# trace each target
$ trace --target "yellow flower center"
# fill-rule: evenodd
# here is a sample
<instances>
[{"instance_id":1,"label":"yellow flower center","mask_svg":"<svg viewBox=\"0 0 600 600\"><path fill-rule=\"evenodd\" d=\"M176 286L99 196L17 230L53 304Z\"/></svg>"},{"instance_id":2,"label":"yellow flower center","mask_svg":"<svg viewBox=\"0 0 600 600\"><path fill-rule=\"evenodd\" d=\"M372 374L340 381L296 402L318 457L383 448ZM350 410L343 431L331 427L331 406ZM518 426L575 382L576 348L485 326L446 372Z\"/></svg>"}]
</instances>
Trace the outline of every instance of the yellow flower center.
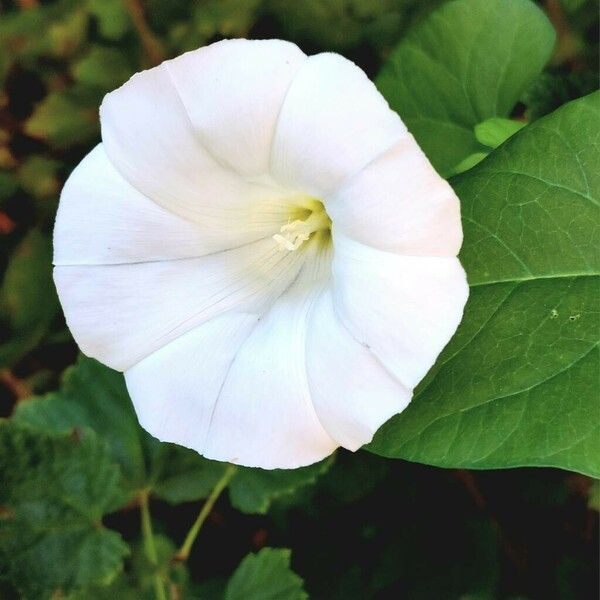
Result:
<instances>
[{"instance_id":1,"label":"yellow flower center","mask_svg":"<svg viewBox=\"0 0 600 600\"><path fill-rule=\"evenodd\" d=\"M316 200L309 201L309 208L303 208L302 212L306 214L306 218L290 220L280 228L280 233L276 234L272 236L279 246L281 250L294 251L299 248L315 234L319 234L318 237L324 240L328 239L331 225L331 221L322 203Z\"/></svg>"}]
</instances>

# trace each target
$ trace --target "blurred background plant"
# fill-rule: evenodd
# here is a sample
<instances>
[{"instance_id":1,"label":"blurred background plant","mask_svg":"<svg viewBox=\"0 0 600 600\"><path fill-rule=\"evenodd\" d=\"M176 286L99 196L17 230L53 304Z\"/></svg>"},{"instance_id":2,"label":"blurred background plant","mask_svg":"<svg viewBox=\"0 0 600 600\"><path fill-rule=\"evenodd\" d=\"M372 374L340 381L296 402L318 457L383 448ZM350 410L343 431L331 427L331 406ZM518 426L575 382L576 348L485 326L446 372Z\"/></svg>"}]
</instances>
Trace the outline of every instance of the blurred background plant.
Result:
<instances>
[{"instance_id":1,"label":"blurred background plant","mask_svg":"<svg viewBox=\"0 0 600 600\"><path fill-rule=\"evenodd\" d=\"M12 428L2 430L2 492L0 496L0 596L8 598L303 598L306 590L313 598L597 598L598 483L585 476L552 469L489 471L444 470L361 453L344 453L309 469L273 474L244 469L232 474L228 492L217 500L190 555L172 559L197 515L198 505L225 474L222 466L152 439L138 428L119 376L79 356L59 309L51 274L51 233L61 185L72 169L99 140L98 107L103 96L143 68L224 37L278 37L297 42L306 52L337 51L354 60L373 78L407 30L430 14L443 0L0 0L0 417L11 417ZM540 3L559 34L551 64L525 90L511 117L533 121L568 101L598 89L598 4L593 0L548 0ZM476 136L493 148L513 132L501 133L506 124L491 123ZM456 171L466 170L488 153L483 144L475 157L466 155ZM77 362L62 383L63 371Z\"/></svg>"}]
</instances>

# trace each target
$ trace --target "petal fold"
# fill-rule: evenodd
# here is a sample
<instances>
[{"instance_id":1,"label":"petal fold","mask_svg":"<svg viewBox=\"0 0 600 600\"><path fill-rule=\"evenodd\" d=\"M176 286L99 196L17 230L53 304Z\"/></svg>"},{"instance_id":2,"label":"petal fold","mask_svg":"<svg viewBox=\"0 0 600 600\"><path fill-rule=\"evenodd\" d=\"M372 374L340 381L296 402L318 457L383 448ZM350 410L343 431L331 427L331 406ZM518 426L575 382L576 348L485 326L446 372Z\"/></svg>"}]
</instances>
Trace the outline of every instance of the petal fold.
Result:
<instances>
[{"instance_id":1,"label":"petal fold","mask_svg":"<svg viewBox=\"0 0 600 600\"><path fill-rule=\"evenodd\" d=\"M141 425L151 434L162 441L176 443L201 452L204 447L216 402L225 379L239 349L258 320L258 315L239 313L228 313L196 327L139 362L125 372L126 383Z\"/></svg>"},{"instance_id":2,"label":"petal fold","mask_svg":"<svg viewBox=\"0 0 600 600\"><path fill-rule=\"evenodd\" d=\"M362 243L386 251L409 255L426 256L456 256L462 243L462 231L459 200L450 185L438 175L412 136L408 133L390 149L348 180L329 197L325 199L326 208L337 229L346 235Z\"/></svg>"},{"instance_id":3,"label":"petal fold","mask_svg":"<svg viewBox=\"0 0 600 600\"><path fill-rule=\"evenodd\" d=\"M305 367L306 328L307 316L319 290L318 275L322 265L327 270L329 265L311 257L302 273L286 293L282 295L258 323L239 351L225 381L215 408L205 448L199 451L208 458L264 468L295 468L314 463L328 456L338 445L323 428L312 402Z\"/></svg>"},{"instance_id":4,"label":"petal fold","mask_svg":"<svg viewBox=\"0 0 600 600\"><path fill-rule=\"evenodd\" d=\"M321 423L333 439L346 448L354 451L370 441L379 427L395 414L401 412L409 403L412 393L390 374L369 349L356 341L335 314L331 291L322 293L312 309L307 329L306 360L308 377L312 400Z\"/></svg>"},{"instance_id":5,"label":"petal fold","mask_svg":"<svg viewBox=\"0 0 600 600\"><path fill-rule=\"evenodd\" d=\"M189 259L116 265L57 266L54 271L54 277L68 325L82 351L117 370L124 370L196 326L229 311L256 313L263 311L291 284L301 267L303 258L301 253L282 253L273 240L268 239L225 252Z\"/></svg>"},{"instance_id":6,"label":"petal fold","mask_svg":"<svg viewBox=\"0 0 600 600\"><path fill-rule=\"evenodd\" d=\"M309 57L297 73L284 100L274 138L271 164L273 177L281 183L296 189L302 189L320 198L331 192L346 178L353 175L396 142L406 132L406 128L362 70L346 59L336 54L325 53Z\"/></svg>"},{"instance_id":7,"label":"petal fold","mask_svg":"<svg viewBox=\"0 0 600 600\"><path fill-rule=\"evenodd\" d=\"M356 340L370 349L392 374L396 376L408 389L413 389L435 362L436 358L452 336L461 320L468 293L468 287L464 271L457 257L430 257L404 256L376 250L345 237L338 232L334 237L335 252L332 265L334 306L337 314Z\"/></svg>"},{"instance_id":8,"label":"petal fold","mask_svg":"<svg viewBox=\"0 0 600 600\"><path fill-rule=\"evenodd\" d=\"M249 182L228 167L218 162L202 144L194 129L183 103L173 83L167 64L136 74L121 87L105 96L100 111L102 138L108 157L125 179L135 188L165 208L187 219L211 226L225 235L231 225L243 231L265 221L285 220L290 205L285 196L290 194L269 179L266 183ZM240 243L248 239L241 236Z\"/></svg>"},{"instance_id":9,"label":"petal fold","mask_svg":"<svg viewBox=\"0 0 600 600\"><path fill-rule=\"evenodd\" d=\"M247 226L244 232L233 226L222 231L215 231L208 223L198 224L183 218L163 208L136 190L122 177L109 160L101 143L88 154L72 173L62 191L54 233L54 265L115 264L168 260L197 257L235 245L253 231ZM249 237L255 239L269 234L277 225L269 226L265 224L255 229Z\"/></svg>"},{"instance_id":10,"label":"petal fold","mask_svg":"<svg viewBox=\"0 0 600 600\"><path fill-rule=\"evenodd\" d=\"M235 171L248 176L262 175L269 172L271 148L276 123L286 92L296 73L306 59L306 55L294 44L279 40L252 40L235 39L221 41L185 54L166 64L189 115L194 131L202 143L217 160Z\"/></svg>"}]
</instances>

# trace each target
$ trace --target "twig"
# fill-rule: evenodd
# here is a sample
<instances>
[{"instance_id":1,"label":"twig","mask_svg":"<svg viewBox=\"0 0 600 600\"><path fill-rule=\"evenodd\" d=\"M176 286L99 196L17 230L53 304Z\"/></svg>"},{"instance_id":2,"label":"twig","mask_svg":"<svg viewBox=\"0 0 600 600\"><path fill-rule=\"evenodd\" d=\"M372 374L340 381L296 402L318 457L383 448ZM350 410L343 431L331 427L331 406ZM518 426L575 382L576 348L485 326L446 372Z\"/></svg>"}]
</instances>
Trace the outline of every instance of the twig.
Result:
<instances>
[{"instance_id":1,"label":"twig","mask_svg":"<svg viewBox=\"0 0 600 600\"><path fill-rule=\"evenodd\" d=\"M0 380L12 393L18 401L24 399L33 395L33 392L27 383L17 377L8 369L0 370Z\"/></svg>"},{"instance_id":2,"label":"twig","mask_svg":"<svg viewBox=\"0 0 600 600\"><path fill-rule=\"evenodd\" d=\"M39 6L39 0L17 0L17 4L21 10L29 10L35 8Z\"/></svg>"},{"instance_id":3,"label":"twig","mask_svg":"<svg viewBox=\"0 0 600 600\"><path fill-rule=\"evenodd\" d=\"M166 54L161 42L155 35L147 24L141 0L123 0L124 5L128 12L141 43L145 53L146 57L153 67L165 60Z\"/></svg>"}]
</instances>

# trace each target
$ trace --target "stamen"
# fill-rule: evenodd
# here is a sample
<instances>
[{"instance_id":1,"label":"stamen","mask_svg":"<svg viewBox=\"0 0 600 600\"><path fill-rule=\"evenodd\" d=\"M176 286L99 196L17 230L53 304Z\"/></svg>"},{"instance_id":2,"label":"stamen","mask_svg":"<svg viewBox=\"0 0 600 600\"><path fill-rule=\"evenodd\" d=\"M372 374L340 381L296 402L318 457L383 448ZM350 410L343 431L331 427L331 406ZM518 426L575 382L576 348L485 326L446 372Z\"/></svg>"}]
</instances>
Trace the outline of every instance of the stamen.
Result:
<instances>
[{"instance_id":1,"label":"stamen","mask_svg":"<svg viewBox=\"0 0 600 600\"><path fill-rule=\"evenodd\" d=\"M324 210L314 210L305 221L295 220L284 225L280 229L280 233L273 235L273 239L277 242L281 250L295 251L305 242L310 238L311 234L319 230L324 229L329 227L330 221Z\"/></svg>"}]
</instances>

